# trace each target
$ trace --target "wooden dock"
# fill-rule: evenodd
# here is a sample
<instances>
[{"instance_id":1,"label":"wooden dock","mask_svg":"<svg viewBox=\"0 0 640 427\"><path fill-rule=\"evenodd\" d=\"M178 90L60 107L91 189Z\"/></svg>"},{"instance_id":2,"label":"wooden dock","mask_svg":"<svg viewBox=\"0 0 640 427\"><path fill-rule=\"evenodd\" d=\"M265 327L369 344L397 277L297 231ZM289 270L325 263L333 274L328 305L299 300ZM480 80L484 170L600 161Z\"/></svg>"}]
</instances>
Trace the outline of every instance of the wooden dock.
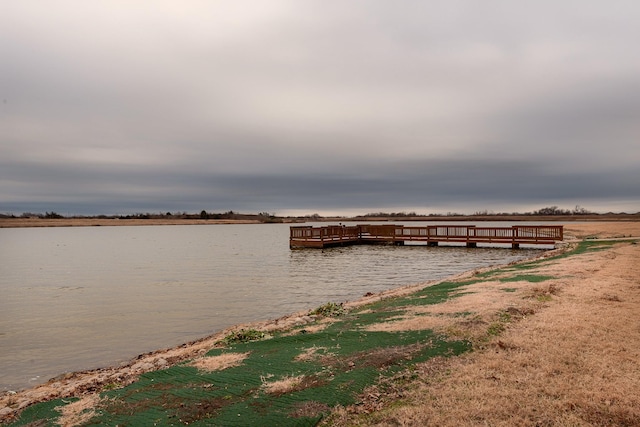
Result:
<instances>
[{"instance_id":1,"label":"wooden dock","mask_svg":"<svg viewBox=\"0 0 640 427\"><path fill-rule=\"evenodd\" d=\"M445 225L407 226L390 224L378 225L363 224L350 226L340 225L334 225L318 227L308 226L290 226L290 248L324 248L334 246L343 246L361 244L382 244L403 245L407 242L416 242L435 247L444 242L464 243L467 247L475 247L479 244L510 244L512 248L517 249L521 244L534 245L553 245L557 242L563 240L563 226L522 226L518 225L510 227L479 227L471 225Z\"/></svg>"}]
</instances>

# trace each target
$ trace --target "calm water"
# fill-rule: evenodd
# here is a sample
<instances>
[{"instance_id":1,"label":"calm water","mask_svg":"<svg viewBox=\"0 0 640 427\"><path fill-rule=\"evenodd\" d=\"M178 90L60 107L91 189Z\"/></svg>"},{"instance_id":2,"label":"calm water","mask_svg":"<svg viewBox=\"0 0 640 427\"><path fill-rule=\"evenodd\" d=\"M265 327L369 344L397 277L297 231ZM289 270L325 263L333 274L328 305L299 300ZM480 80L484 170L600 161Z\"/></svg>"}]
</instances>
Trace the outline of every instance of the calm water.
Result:
<instances>
[{"instance_id":1,"label":"calm water","mask_svg":"<svg viewBox=\"0 0 640 427\"><path fill-rule=\"evenodd\" d=\"M61 373L95 368L119 363L142 353L179 344L208 335L237 323L275 318L296 311L313 308L329 301L338 302L355 299L368 292L376 292L407 284L442 278L473 268L504 263L538 254L540 250L478 249L413 246L361 246L320 250L290 250L288 246L289 225L285 224L255 225L170 226L0 229L0 390L15 390L41 383Z\"/></svg>"}]
</instances>

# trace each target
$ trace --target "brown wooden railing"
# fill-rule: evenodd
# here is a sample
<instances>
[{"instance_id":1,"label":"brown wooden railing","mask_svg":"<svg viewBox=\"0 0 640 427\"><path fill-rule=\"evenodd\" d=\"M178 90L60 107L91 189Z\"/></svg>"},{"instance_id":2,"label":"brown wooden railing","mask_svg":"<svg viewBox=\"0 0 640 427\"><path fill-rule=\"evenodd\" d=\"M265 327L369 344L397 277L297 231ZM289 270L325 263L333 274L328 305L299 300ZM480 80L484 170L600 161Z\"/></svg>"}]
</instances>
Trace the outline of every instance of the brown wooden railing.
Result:
<instances>
[{"instance_id":1,"label":"brown wooden railing","mask_svg":"<svg viewBox=\"0 0 640 427\"><path fill-rule=\"evenodd\" d=\"M447 225L407 226L390 224L378 225L363 224L352 226L335 225L318 227L306 226L294 226L290 228L290 247L314 247L321 248L330 246L354 244L392 244L401 245L407 242L422 242L435 247L441 242L453 242L464 243L469 247L475 247L479 243L488 243L511 244L515 249L521 244L552 244L563 239L563 226L531 226L493 227L478 227L471 225Z\"/></svg>"}]
</instances>

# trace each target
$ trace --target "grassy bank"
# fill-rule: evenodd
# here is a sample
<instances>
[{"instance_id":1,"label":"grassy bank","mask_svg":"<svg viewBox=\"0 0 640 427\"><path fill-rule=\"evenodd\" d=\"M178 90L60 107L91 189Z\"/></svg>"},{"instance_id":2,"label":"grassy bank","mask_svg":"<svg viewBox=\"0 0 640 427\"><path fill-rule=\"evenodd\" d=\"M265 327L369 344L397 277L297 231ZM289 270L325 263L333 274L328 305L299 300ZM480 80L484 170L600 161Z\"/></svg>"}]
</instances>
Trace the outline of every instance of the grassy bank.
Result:
<instances>
[{"instance_id":1,"label":"grassy bank","mask_svg":"<svg viewBox=\"0 0 640 427\"><path fill-rule=\"evenodd\" d=\"M285 426L328 425L402 425L402 412L418 407L426 394L424 387L435 381L445 385L454 360L466 360L458 356L510 350L504 335L521 321L532 318L561 298L563 283L569 280L559 267L571 260L613 250L614 244L631 246L631 242L588 240L578 244L570 251L497 269L475 272L396 296L370 297L367 303L346 306L329 303L304 316L297 324L272 329L248 328L232 330L197 356L158 368L158 362L134 380L106 382L73 397L48 400L28 407L6 423L11 426L84 425L281 425Z\"/></svg>"}]
</instances>

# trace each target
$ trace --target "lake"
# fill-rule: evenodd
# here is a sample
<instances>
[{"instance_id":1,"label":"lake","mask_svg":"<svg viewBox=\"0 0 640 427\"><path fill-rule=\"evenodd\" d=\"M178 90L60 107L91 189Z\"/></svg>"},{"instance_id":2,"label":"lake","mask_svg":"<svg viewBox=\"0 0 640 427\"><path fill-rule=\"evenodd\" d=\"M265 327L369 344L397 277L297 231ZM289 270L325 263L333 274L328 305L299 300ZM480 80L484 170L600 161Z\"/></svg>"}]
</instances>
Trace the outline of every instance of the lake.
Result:
<instances>
[{"instance_id":1,"label":"lake","mask_svg":"<svg viewBox=\"0 0 640 427\"><path fill-rule=\"evenodd\" d=\"M314 308L329 301L341 302L400 286L443 278L475 268L511 262L539 254L540 249L526 249L405 246L357 246L326 249L289 250L289 224L141 226L0 229L0 391L17 390L42 383L62 373L114 365L146 352L177 345L206 336L238 323L276 318L289 313ZM509 227L506 222L490 224Z\"/></svg>"}]
</instances>

